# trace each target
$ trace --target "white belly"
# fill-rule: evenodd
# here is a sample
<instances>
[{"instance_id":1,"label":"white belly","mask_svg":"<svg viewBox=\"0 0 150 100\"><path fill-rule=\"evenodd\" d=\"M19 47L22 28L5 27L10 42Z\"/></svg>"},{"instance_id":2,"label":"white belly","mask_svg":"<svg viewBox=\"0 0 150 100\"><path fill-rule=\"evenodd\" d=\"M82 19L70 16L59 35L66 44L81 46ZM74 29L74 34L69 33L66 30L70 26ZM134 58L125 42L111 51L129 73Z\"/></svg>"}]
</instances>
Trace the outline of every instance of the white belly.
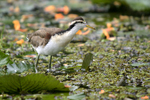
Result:
<instances>
[{"instance_id":1,"label":"white belly","mask_svg":"<svg viewBox=\"0 0 150 100\"><path fill-rule=\"evenodd\" d=\"M68 43L72 40L73 36L69 36L66 34L62 34L64 35L56 35L52 37L51 38L49 42L47 44L47 46L46 44L43 48L43 46L38 46L40 47L35 48L38 53L39 54L50 55L54 55L58 53L59 51L63 50Z\"/></svg>"}]
</instances>

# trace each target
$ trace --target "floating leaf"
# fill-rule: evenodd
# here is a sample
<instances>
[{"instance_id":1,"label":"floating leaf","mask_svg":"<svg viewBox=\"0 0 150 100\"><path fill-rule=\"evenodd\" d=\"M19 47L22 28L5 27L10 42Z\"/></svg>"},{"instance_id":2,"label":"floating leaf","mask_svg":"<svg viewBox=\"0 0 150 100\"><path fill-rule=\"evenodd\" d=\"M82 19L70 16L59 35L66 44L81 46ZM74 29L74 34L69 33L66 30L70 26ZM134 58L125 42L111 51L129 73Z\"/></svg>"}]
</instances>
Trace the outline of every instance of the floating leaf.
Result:
<instances>
[{"instance_id":1,"label":"floating leaf","mask_svg":"<svg viewBox=\"0 0 150 100\"><path fill-rule=\"evenodd\" d=\"M20 12L20 8L17 6L14 10L15 13L19 13Z\"/></svg>"},{"instance_id":2,"label":"floating leaf","mask_svg":"<svg viewBox=\"0 0 150 100\"><path fill-rule=\"evenodd\" d=\"M150 63L143 63L137 62L130 65L133 66L139 66L146 65L150 65Z\"/></svg>"},{"instance_id":3,"label":"floating leaf","mask_svg":"<svg viewBox=\"0 0 150 100\"><path fill-rule=\"evenodd\" d=\"M22 39L18 41L16 41L17 44L22 45L24 42L24 40Z\"/></svg>"},{"instance_id":4,"label":"floating leaf","mask_svg":"<svg viewBox=\"0 0 150 100\"><path fill-rule=\"evenodd\" d=\"M82 69L85 69L87 71L89 67L90 63L91 64L93 60L93 54L91 53L87 53L89 54L86 54L82 64Z\"/></svg>"},{"instance_id":5,"label":"floating leaf","mask_svg":"<svg viewBox=\"0 0 150 100\"><path fill-rule=\"evenodd\" d=\"M7 72L8 74L13 73L21 73L25 71L28 71L30 69L34 69L34 65L27 62L21 62L19 63L8 64L7 67Z\"/></svg>"},{"instance_id":6,"label":"floating leaf","mask_svg":"<svg viewBox=\"0 0 150 100\"><path fill-rule=\"evenodd\" d=\"M14 28L15 30L19 30L20 28L20 24L19 20L14 20L13 23L14 24Z\"/></svg>"},{"instance_id":7,"label":"floating leaf","mask_svg":"<svg viewBox=\"0 0 150 100\"><path fill-rule=\"evenodd\" d=\"M63 9L64 7L64 14L68 14L70 10L68 6L64 6Z\"/></svg>"},{"instance_id":8,"label":"floating leaf","mask_svg":"<svg viewBox=\"0 0 150 100\"><path fill-rule=\"evenodd\" d=\"M143 96L145 97L141 97L141 99L146 100L150 98L147 96Z\"/></svg>"},{"instance_id":9,"label":"floating leaf","mask_svg":"<svg viewBox=\"0 0 150 100\"><path fill-rule=\"evenodd\" d=\"M52 76L51 75L47 75L47 76L43 74L31 74L29 75L24 76L10 75L5 75L0 77L0 92L8 93L10 94L14 93L12 94L27 93L36 93L43 90L50 91L69 91L69 89L67 88L65 88L63 83L61 83Z\"/></svg>"},{"instance_id":10,"label":"floating leaf","mask_svg":"<svg viewBox=\"0 0 150 100\"><path fill-rule=\"evenodd\" d=\"M68 16L69 18L74 19L78 17L78 15L76 14L68 14Z\"/></svg>"},{"instance_id":11,"label":"floating leaf","mask_svg":"<svg viewBox=\"0 0 150 100\"><path fill-rule=\"evenodd\" d=\"M64 17L61 13L57 13L56 15L55 13L55 20L59 19L63 19Z\"/></svg>"},{"instance_id":12,"label":"floating leaf","mask_svg":"<svg viewBox=\"0 0 150 100\"><path fill-rule=\"evenodd\" d=\"M83 93L81 93L79 94L72 95L67 97L68 99L77 100L81 100L86 97L85 96Z\"/></svg>"},{"instance_id":13,"label":"floating leaf","mask_svg":"<svg viewBox=\"0 0 150 100\"><path fill-rule=\"evenodd\" d=\"M102 90L98 93L101 94L106 93L104 92L106 91Z\"/></svg>"},{"instance_id":14,"label":"floating leaf","mask_svg":"<svg viewBox=\"0 0 150 100\"><path fill-rule=\"evenodd\" d=\"M76 33L76 34L81 35L82 33L81 29L80 31L79 29Z\"/></svg>"},{"instance_id":15,"label":"floating leaf","mask_svg":"<svg viewBox=\"0 0 150 100\"><path fill-rule=\"evenodd\" d=\"M12 62L9 57L9 55L7 55L1 51L0 52L0 67L8 64L8 63L12 63Z\"/></svg>"},{"instance_id":16,"label":"floating leaf","mask_svg":"<svg viewBox=\"0 0 150 100\"><path fill-rule=\"evenodd\" d=\"M55 12L56 8L54 5L51 5L44 8L45 13L46 12Z\"/></svg>"}]
</instances>

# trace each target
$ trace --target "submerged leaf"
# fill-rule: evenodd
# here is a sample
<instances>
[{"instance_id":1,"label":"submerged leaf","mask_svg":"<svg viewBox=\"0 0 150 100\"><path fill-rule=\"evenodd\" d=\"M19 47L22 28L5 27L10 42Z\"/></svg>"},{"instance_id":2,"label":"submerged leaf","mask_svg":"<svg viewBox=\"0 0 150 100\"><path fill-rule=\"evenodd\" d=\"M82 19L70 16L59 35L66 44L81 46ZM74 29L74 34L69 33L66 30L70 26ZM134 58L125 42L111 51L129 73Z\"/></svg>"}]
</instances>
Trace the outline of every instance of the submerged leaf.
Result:
<instances>
[{"instance_id":1,"label":"submerged leaf","mask_svg":"<svg viewBox=\"0 0 150 100\"><path fill-rule=\"evenodd\" d=\"M87 71L89 67L90 63L91 64L93 60L93 54L91 53L87 53L89 54L86 54L82 64L82 69L85 69Z\"/></svg>"},{"instance_id":2,"label":"submerged leaf","mask_svg":"<svg viewBox=\"0 0 150 100\"><path fill-rule=\"evenodd\" d=\"M29 62L21 62L19 63L15 64L17 63L9 64L7 66L7 72L8 74L13 73L23 73L21 72L28 71L30 69L34 69L34 65L32 64L27 63Z\"/></svg>"},{"instance_id":3,"label":"submerged leaf","mask_svg":"<svg viewBox=\"0 0 150 100\"><path fill-rule=\"evenodd\" d=\"M65 84L61 83L52 76L51 75L47 75L47 76L43 74L31 74L29 75L24 76L10 75L5 75L0 77L0 92L8 93L12 94L13 92L13 94L26 93L36 93L43 90L50 91L69 91L69 89L64 87L64 85Z\"/></svg>"},{"instance_id":4,"label":"submerged leaf","mask_svg":"<svg viewBox=\"0 0 150 100\"><path fill-rule=\"evenodd\" d=\"M130 65L133 66L139 66L146 65L150 65L150 63L143 63L137 62Z\"/></svg>"},{"instance_id":5,"label":"submerged leaf","mask_svg":"<svg viewBox=\"0 0 150 100\"><path fill-rule=\"evenodd\" d=\"M0 67L5 65L9 63L13 63L12 62L9 57L9 56L4 53L0 51Z\"/></svg>"},{"instance_id":6,"label":"submerged leaf","mask_svg":"<svg viewBox=\"0 0 150 100\"><path fill-rule=\"evenodd\" d=\"M81 93L79 94L72 95L67 97L68 99L77 100L81 100L86 97L85 96L83 93Z\"/></svg>"}]
</instances>

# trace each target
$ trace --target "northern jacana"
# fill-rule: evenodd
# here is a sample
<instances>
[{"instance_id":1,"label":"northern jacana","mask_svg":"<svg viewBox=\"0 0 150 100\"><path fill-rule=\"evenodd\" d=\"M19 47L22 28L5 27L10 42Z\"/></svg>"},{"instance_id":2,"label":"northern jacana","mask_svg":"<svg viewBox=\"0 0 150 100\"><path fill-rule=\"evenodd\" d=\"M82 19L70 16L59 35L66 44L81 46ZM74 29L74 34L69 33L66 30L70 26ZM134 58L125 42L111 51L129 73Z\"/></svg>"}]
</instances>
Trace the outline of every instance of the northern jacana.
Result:
<instances>
[{"instance_id":1,"label":"northern jacana","mask_svg":"<svg viewBox=\"0 0 150 100\"><path fill-rule=\"evenodd\" d=\"M50 55L50 60L48 65L49 71L51 67L51 64L52 56L56 54L60 51L64 49L67 44L72 40L75 35L77 31L85 27L90 27L88 28L94 29L94 28L88 25L82 17L78 17L74 19L70 24L69 28L65 30L61 30L63 29L52 27L54 28L42 28L33 33L29 33L27 37L29 42L31 43L33 47L37 52L38 54L37 59L35 65L35 71L38 72L37 68L39 57L41 54L46 55Z\"/></svg>"}]
</instances>

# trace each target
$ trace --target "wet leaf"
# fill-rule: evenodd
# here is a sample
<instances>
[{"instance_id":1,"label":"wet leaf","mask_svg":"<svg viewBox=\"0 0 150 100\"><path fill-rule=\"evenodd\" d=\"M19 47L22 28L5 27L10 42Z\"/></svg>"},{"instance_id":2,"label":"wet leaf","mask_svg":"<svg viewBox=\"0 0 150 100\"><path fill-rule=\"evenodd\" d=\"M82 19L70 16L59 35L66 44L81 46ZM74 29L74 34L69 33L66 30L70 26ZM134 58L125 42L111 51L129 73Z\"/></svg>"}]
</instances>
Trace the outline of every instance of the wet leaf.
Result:
<instances>
[{"instance_id":1,"label":"wet leaf","mask_svg":"<svg viewBox=\"0 0 150 100\"><path fill-rule=\"evenodd\" d=\"M34 65L27 62L19 62L21 63L17 63L9 64L7 66L7 72L8 74L13 73L21 73L25 71L29 71L27 70L32 69L34 70Z\"/></svg>"},{"instance_id":2,"label":"wet leaf","mask_svg":"<svg viewBox=\"0 0 150 100\"><path fill-rule=\"evenodd\" d=\"M143 96L145 97L141 97L141 99L146 100L150 98L147 96Z\"/></svg>"},{"instance_id":3,"label":"wet leaf","mask_svg":"<svg viewBox=\"0 0 150 100\"><path fill-rule=\"evenodd\" d=\"M65 17L60 13L56 13L58 14L55 14L55 20L62 19Z\"/></svg>"},{"instance_id":4,"label":"wet leaf","mask_svg":"<svg viewBox=\"0 0 150 100\"><path fill-rule=\"evenodd\" d=\"M98 93L101 94L106 93L104 92L106 91L102 90Z\"/></svg>"},{"instance_id":5,"label":"wet leaf","mask_svg":"<svg viewBox=\"0 0 150 100\"><path fill-rule=\"evenodd\" d=\"M14 20L13 23L14 24L14 28L15 30L19 30L20 28L20 24L19 20Z\"/></svg>"},{"instance_id":6,"label":"wet leaf","mask_svg":"<svg viewBox=\"0 0 150 100\"><path fill-rule=\"evenodd\" d=\"M10 75L5 75L0 77L0 92L8 93L10 94L14 93L12 94L30 93L36 93L43 90L48 91L69 91L69 89L64 87L64 85L65 84L61 83L52 76L51 75L47 75L47 76L43 74L31 74L29 75L24 76Z\"/></svg>"},{"instance_id":7,"label":"wet leaf","mask_svg":"<svg viewBox=\"0 0 150 100\"><path fill-rule=\"evenodd\" d=\"M22 45L24 42L24 40L22 39L18 41L16 41L17 44Z\"/></svg>"},{"instance_id":8,"label":"wet leaf","mask_svg":"<svg viewBox=\"0 0 150 100\"><path fill-rule=\"evenodd\" d=\"M92 63L93 59L93 54L91 53L87 53L89 54L86 54L82 64L82 69L86 70L86 72L89 68L89 65Z\"/></svg>"},{"instance_id":9,"label":"wet leaf","mask_svg":"<svg viewBox=\"0 0 150 100\"><path fill-rule=\"evenodd\" d=\"M85 96L83 93L79 93L81 94L77 94L69 96L66 98L73 100L81 100L86 97Z\"/></svg>"},{"instance_id":10,"label":"wet leaf","mask_svg":"<svg viewBox=\"0 0 150 100\"><path fill-rule=\"evenodd\" d=\"M150 63L142 63L139 62L131 64L131 66L141 66L144 65L142 66L146 65L150 65Z\"/></svg>"},{"instance_id":11,"label":"wet leaf","mask_svg":"<svg viewBox=\"0 0 150 100\"><path fill-rule=\"evenodd\" d=\"M6 65L10 63L12 63L12 61L10 59L9 55L7 55L1 51L0 52L0 67Z\"/></svg>"},{"instance_id":12,"label":"wet leaf","mask_svg":"<svg viewBox=\"0 0 150 100\"><path fill-rule=\"evenodd\" d=\"M50 5L44 8L45 13L46 12L55 12L56 11L56 7L54 5Z\"/></svg>"}]
</instances>

